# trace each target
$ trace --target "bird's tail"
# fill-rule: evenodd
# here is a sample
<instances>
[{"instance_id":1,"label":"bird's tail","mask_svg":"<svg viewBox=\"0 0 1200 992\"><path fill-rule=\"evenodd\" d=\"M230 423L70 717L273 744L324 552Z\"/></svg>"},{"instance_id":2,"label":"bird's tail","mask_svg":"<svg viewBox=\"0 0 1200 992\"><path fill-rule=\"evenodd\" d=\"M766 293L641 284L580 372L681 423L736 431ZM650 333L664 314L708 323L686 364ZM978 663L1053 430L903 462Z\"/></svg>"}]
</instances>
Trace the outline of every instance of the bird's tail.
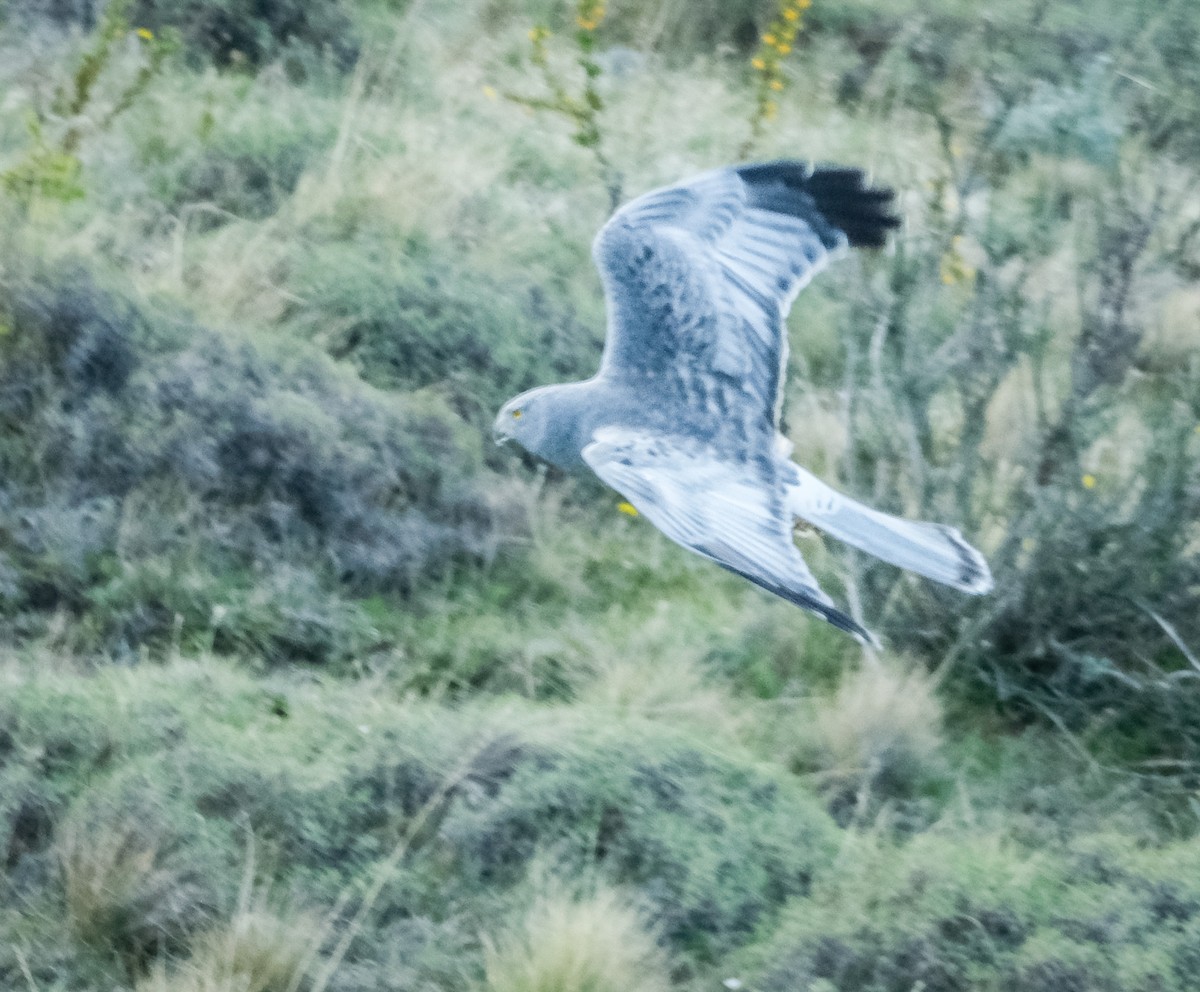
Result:
<instances>
[{"instance_id":1,"label":"bird's tail","mask_svg":"<svg viewBox=\"0 0 1200 992\"><path fill-rule=\"evenodd\" d=\"M971 594L985 594L993 588L993 581L988 565L980 553L963 539L958 530L940 524L910 521L872 509L836 491L799 466L791 465L796 477L788 488L788 503L792 513L833 537L892 564Z\"/></svg>"}]
</instances>

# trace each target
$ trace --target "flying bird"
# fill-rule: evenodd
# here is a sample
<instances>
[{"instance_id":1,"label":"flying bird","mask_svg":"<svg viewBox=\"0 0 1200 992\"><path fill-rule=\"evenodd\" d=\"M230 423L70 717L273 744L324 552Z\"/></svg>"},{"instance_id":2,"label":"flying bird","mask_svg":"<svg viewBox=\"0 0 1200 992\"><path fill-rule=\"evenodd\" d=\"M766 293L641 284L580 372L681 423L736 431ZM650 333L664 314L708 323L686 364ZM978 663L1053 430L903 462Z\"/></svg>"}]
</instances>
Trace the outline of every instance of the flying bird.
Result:
<instances>
[{"instance_id":1,"label":"flying bird","mask_svg":"<svg viewBox=\"0 0 1200 992\"><path fill-rule=\"evenodd\" d=\"M615 212L593 242L593 257L602 277L608 312L607 336L598 373L586 381L537 387L506 402L493 424L496 443L514 439L532 454L566 470L590 469L672 540L869 643L875 638L823 593L792 539L797 519L885 561L974 595L988 592L993 584L985 559L952 527L903 519L869 508L825 484L790 459L791 445L778 429L788 348L785 318L798 292L846 247L881 247L899 219L891 213L893 191L868 186L860 169L780 161L717 169L675 186L646 193Z\"/></svg>"}]
</instances>

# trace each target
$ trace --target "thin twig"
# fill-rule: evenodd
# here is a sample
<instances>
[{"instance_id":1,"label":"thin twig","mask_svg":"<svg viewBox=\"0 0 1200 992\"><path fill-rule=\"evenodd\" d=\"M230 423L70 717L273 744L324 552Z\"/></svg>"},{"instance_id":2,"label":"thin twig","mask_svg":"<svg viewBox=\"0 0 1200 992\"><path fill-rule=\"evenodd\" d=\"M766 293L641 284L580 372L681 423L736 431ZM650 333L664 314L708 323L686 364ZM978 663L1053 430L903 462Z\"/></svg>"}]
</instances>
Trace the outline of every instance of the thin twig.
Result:
<instances>
[{"instance_id":1,"label":"thin twig","mask_svg":"<svg viewBox=\"0 0 1200 992\"><path fill-rule=\"evenodd\" d=\"M1094 771L1104 768L1089 751L1086 746L1066 725L1062 718L1040 700L1030 694L1025 700L1040 712L1061 732L1068 743L1089 766Z\"/></svg>"},{"instance_id":2,"label":"thin twig","mask_svg":"<svg viewBox=\"0 0 1200 992\"><path fill-rule=\"evenodd\" d=\"M1153 610L1144 604L1138 605L1157 623L1172 642L1179 650L1198 673L1200 673L1200 659L1185 643L1174 626Z\"/></svg>"}]
</instances>

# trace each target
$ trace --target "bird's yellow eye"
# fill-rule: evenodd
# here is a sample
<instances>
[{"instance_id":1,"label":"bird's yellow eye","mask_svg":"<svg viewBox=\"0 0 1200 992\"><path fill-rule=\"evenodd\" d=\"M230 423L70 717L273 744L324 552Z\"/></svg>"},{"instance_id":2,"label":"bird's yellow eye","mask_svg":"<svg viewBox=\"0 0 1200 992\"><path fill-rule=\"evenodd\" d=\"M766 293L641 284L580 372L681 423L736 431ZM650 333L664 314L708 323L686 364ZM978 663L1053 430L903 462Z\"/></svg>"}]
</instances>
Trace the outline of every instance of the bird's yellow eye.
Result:
<instances>
[{"instance_id":1,"label":"bird's yellow eye","mask_svg":"<svg viewBox=\"0 0 1200 992\"><path fill-rule=\"evenodd\" d=\"M520 419L522 416L522 409L514 409L512 412L513 419Z\"/></svg>"}]
</instances>

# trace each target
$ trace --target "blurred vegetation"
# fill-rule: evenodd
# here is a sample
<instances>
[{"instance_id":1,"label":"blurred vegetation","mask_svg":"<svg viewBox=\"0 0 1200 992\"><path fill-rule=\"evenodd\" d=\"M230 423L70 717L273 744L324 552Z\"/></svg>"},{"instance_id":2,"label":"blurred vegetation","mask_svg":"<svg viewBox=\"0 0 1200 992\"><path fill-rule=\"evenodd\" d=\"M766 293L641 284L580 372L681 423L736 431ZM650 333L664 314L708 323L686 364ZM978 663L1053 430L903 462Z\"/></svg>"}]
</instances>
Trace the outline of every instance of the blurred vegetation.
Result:
<instances>
[{"instance_id":1,"label":"blurred vegetation","mask_svg":"<svg viewBox=\"0 0 1200 992\"><path fill-rule=\"evenodd\" d=\"M0 182L19 203L27 207L38 197L67 201L85 195L78 178L82 165L78 152L87 133L109 129L116 118L131 107L148 88L178 44L175 29L168 28L160 38L143 28L134 33L136 53L122 60L117 49L131 34L128 16L131 0L112 0L104 10L101 21L73 67L46 105L33 104L26 121L31 146L23 159L0 173ZM95 97L105 76L124 67L124 78L108 95L107 105L98 106ZM117 66L119 61L132 62L135 68Z\"/></svg>"},{"instance_id":2,"label":"blurred vegetation","mask_svg":"<svg viewBox=\"0 0 1200 992\"><path fill-rule=\"evenodd\" d=\"M1156 5L1005 0L984 14L959 0L766 2L320 2L12 0L0 7L0 783L0 988L140 992L359 992L395 989L685 989L934 990L1190 988L1199 966L1200 724L1200 16L1191 0ZM785 423L800 462L878 507L957 525L988 554L998 588L973 601L842 549L801 538L813 569L890 647L881 657L669 544L606 490L494 451L487 433L495 408L514 391L594 371L605 317L587 246L616 199L733 160L752 137L754 155L855 163L897 190L905 224L889 250L834 265L796 302Z\"/></svg>"}]
</instances>

